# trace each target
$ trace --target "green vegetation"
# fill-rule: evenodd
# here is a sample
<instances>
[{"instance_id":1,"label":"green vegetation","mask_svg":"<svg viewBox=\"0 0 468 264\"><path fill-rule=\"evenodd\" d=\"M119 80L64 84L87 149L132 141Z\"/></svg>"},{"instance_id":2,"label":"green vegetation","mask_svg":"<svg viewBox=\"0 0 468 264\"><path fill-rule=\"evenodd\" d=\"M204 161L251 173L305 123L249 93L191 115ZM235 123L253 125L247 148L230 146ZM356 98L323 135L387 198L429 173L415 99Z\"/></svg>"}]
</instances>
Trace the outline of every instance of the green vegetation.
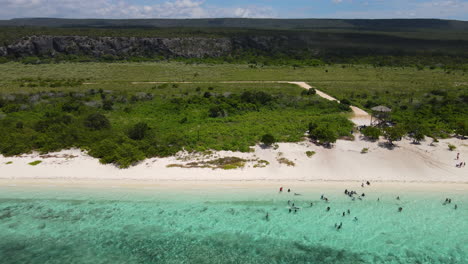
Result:
<instances>
[{"instance_id":1,"label":"green vegetation","mask_svg":"<svg viewBox=\"0 0 468 264\"><path fill-rule=\"evenodd\" d=\"M365 154L368 153L369 149L368 148L364 148L361 150L361 154Z\"/></svg>"},{"instance_id":2,"label":"green vegetation","mask_svg":"<svg viewBox=\"0 0 468 264\"><path fill-rule=\"evenodd\" d=\"M456 146L451 144L449 144L448 147L450 151L454 151L456 148Z\"/></svg>"},{"instance_id":3,"label":"green vegetation","mask_svg":"<svg viewBox=\"0 0 468 264\"><path fill-rule=\"evenodd\" d=\"M378 140L381 134L381 130L379 128L370 126L367 126L361 130L361 133L368 139L373 141Z\"/></svg>"},{"instance_id":4,"label":"green vegetation","mask_svg":"<svg viewBox=\"0 0 468 264\"><path fill-rule=\"evenodd\" d=\"M329 145L336 142L337 138L351 136L351 132L354 126L355 125L344 116L332 116L334 117L326 116L322 116L314 119L309 125L309 135L312 140L316 141L321 144L325 145ZM343 104L340 104L340 108L342 108ZM346 106L348 110L350 106Z\"/></svg>"},{"instance_id":5,"label":"green vegetation","mask_svg":"<svg viewBox=\"0 0 468 264\"><path fill-rule=\"evenodd\" d=\"M100 159L101 163L113 163L124 169L148 157L162 157L172 155L183 149L190 151L219 150L250 151L250 147L261 141L263 136L272 131L276 136L272 142L299 142L307 128L307 124L313 120L329 119L334 120L347 119L341 114L346 110L340 104L323 99L317 96L301 97L302 88L287 84L180 84L138 85L126 84L127 90L122 87L115 90L86 88L80 91L63 92L58 90L29 93L12 93L4 95L0 110L4 113L0 121L0 152L7 156L15 155L37 150L43 153L74 147L88 150L89 154ZM104 106L106 101L112 102L112 109ZM226 164L225 169L240 164ZM28 87L19 87L27 91Z\"/></svg>"},{"instance_id":6,"label":"green vegetation","mask_svg":"<svg viewBox=\"0 0 468 264\"><path fill-rule=\"evenodd\" d=\"M395 126L391 127L388 127L384 128L384 137L389 141L387 142L391 145L393 145L394 141L400 141L402 138L406 133L406 131L400 126Z\"/></svg>"},{"instance_id":7,"label":"green vegetation","mask_svg":"<svg viewBox=\"0 0 468 264\"><path fill-rule=\"evenodd\" d=\"M307 158L308 157L310 158L315 155L317 153L314 151L306 151Z\"/></svg>"},{"instance_id":8,"label":"green vegetation","mask_svg":"<svg viewBox=\"0 0 468 264\"><path fill-rule=\"evenodd\" d=\"M213 160L197 162L192 162L185 164L170 164L166 166L169 168L176 168L174 167L183 168L202 168L221 169L228 170L240 168L243 168L248 160L243 159L236 157L223 157L225 158L220 158ZM261 161L253 167L260 165L257 167L264 167L269 164L266 164Z\"/></svg>"},{"instance_id":9,"label":"green vegetation","mask_svg":"<svg viewBox=\"0 0 468 264\"><path fill-rule=\"evenodd\" d=\"M35 166L39 164L43 162L39 160L34 161L27 164L30 164L28 165Z\"/></svg>"},{"instance_id":10,"label":"green vegetation","mask_svg":"<svg viewBox=\"0 0 468 264\"><path fill-rule=\"evenodd\" d=\"M219 83L226 81L294 81L303 80L336 97L368 110L375 105L385 105L392 108L389 120L397 125L399 131L382 131L391 142L407 134L417 142L424 135L434 138L456 135L466 135L468 118L467 89L468 81L464 71L438 68L418 70L414 68L376 67L369 65L331 65L312 67L266 66L258 68L232 64L203 64L163 63L73 63L30 65L15 63L0 64L0 153L9 156L37 150L43 153L73 147L82 148L105 163L114 163L121 167L128 167L146 158L172 155L180 150L203 151L208 149L250 151L250 147L261 141L263 135L271 133L277 142L298 142L308 129L311 138L322 144L328 145L343 137L350 137L353 125L348 119L349 105L327 101L313 94L303 94L305 90L295 85L278 83ZM153 81L196 82L192 83L133 83ZM52 87L50 83L60 83L59 87ZM369 138L375 138L377 134L368 133ZM24 80L37 84L30 87ZM79 80L70 86L70 80Z\"/></svg>"},{"instance_id":11,"label":"green vegetation","mask_svg":"<svg viewBox=\"0 0 468 264\"><path fill-rule=\"evenodd\" d=\"M8 165L13 164L13 162L11 161L9 161L4 164Z\"/></svg>"},{"instance_id":12,"label":"green vegetation","mask_svg":"<svg viewBox=\"0 0 468 264\"><path fill-rule=\"evenodd\" d=\"M296 164L292 161L284 157L278 157L277 160L280 164L282 164L292 167L296 166L294 165Z\"/></svg>"},{"instance_id":13,"label":"green vegetation","mask_svg":"<svg viewBox=\"0 0 468 264\"><path fill-rule=\"evenodd\" d=\"M274 136L270 134L265 134L264 136L263 134L261 141L264 145L269 146L270 146L276 142L276 140Z\"/></svg>"}]
</instances>

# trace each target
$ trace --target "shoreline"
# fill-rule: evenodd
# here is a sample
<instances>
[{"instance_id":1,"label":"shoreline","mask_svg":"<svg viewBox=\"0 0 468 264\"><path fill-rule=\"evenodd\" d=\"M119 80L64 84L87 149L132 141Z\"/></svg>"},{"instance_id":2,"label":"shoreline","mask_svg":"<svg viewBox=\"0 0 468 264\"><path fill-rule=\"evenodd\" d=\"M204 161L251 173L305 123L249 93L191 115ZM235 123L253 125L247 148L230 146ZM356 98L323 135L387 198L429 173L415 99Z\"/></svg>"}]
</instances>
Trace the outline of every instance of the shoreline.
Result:
<instances>
[{"instance_id":1,"label":"shoreline","mask_svg":"<svg viewBox=\"0 0 468 264\"><path fill-rule=\"evenodd\" d=\"M379 182L468 183L468 167L458 168L454 164L464 161L468 154L468 146L463 139L443 139L433 147L428 139L419 145L412 144L410 140L405 139L397 143L397 148L390 150L382 146L381 142L367 142L356 135L355 141L338 140L334 147L330 149L317 146L308 141L296 143L278 143L278 148L263 148L257 145L254 152L245 153L226 151L211 152L207 154L182 152L175 156L164 158L153 158L145 160L134 166L127 169L120 169L111 164L103 165L98 160L77 149L65 150L45 155L35 153L12 157L0 156L0 179L6 180L37 179L60 180L101 180L170 181L293 181L360 182L364 181ZM228 157L236 157L246 160L244 167L234 169L192 168L182 168L193 161L203 165L205 162ZM457 145L457 151L448 151L447 144ZM367 148L369 153L361 154L362 148ZM293 165L282 162L283 158L293 163ZM316 152L310 157L306 155L308 151ZM42 161L34 166L29 164L35 161ZM460 160L454 158L460 152ZM262 161L269 162L264 167Z\"/></svg>"},{"instance_id":2,"label":"shoreline","mask_svg":"<svg viewBox=\"0 0 468 264\"><path fill-rule=\"evenodd\" d=\"M454 182L409 182L387 181L372 181L370 186L361 187L362 181L334 181L306 180L221 180L217 181L211 180L135 180L121 179L117 180L111 179L80 179L76 180L64 179L0 179L0 188L19 187L37 187L50 188L63 187L67 188L101 189L113 189L117 188L126 189L153 189L172 190L176 189L183 190L217 190L227 188L231 189L262 190L266 189L276 193L279 187L285 187L284 193L290 187L297 190L302 189L317 188L332 189L353 188L361 190L383 191L406 190L420 191L425 190L437 192L443 192L449 190L464 191L468 192L468 183Z\"/></svg>"}]
</instances>

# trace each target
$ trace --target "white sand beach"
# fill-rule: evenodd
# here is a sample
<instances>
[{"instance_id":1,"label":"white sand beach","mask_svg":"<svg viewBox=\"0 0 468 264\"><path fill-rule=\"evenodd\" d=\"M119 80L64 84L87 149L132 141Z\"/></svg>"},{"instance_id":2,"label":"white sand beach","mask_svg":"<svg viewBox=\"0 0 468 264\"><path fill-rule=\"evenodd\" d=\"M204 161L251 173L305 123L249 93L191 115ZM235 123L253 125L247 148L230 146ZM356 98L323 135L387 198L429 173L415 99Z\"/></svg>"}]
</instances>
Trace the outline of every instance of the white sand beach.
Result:
<instances>
[{"instance_id":1,"label":"white sand beach","mask_svg":"<svg viewBox=\"0 0 468 264\"><path fill-rule=\"evenodd\" d=\"M364 141L357 136L355 141L338 140L334 147L329 149L305 141L298 143L278 143L278 149L255 146L255 152L245 153L225 151L215 152L209 155L191 154L182 152L173 157L148 159L128 169L120 169L112 165L103 165L96 159L79 150L74 149L41 155L35 153L13 157L0 157L0 179L68 179L72 180L85 179L143 180L206 181L241 181L264 180L319 181L360 181L437 182L468 183L468 167L457 168L455 164L468 159L468 146L466 141L455 139L441 140L431 146L431 138L418 145L413 144L407 138L396 143L396 147L390 150L379 144L386 141L374 142ZM171 164L183 165L195 161L205 161L232 156L250 160L243 168L229 170L219 169L166 167ZM294 162L294 166L278 163L280 156ZM260 159L270 163L264 168L254 167ZM458 147L455 151L450 151L447 147L449 143ZM34 167L28 163L38 160L43 161ZM306 151L317 152L311 157L306 156ZM362 154L362 148L369 148L368 153ZM456 154L460 152L460 159L456 160Z\"/></svg>"}]
</instances>

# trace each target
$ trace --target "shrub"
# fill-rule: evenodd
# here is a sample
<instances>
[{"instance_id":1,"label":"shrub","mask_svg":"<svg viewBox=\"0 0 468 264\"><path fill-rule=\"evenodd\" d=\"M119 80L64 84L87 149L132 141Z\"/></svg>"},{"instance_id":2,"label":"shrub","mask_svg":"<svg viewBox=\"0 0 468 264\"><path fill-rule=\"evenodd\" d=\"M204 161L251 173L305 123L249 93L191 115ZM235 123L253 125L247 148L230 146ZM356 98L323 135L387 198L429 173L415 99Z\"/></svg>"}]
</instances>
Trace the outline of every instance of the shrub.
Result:
<instances>
[{"instance_id":1,"label":"shrub","mask_svg":"<svg viewBox=\"0 0 468 264\"><path fill-rule=\"evenodd\" d=\"M448 147L450 151L452 151L456 149L456 146L452 144L449 144Z\"/></svg>"},{"instance_id":2,"label":"shrub","mask_svg":"<svg viewBox=\"0 0 468 264\"><path fill-rule=\"evenodd\" d=\"M39 160L34 161L27 164L30 164L28 165L35 166L39 164L43 162Z\"/></svg>"},{"instance_id":3,"label":"shrub","mask_svg":"<svg viewBox=\"0 0 468 264\"><path fill-rule=\"evenodd\" d=\"M110 123L108 119L103 115L99 113L94 113L92 114L91 114L85 119L84 124L87 127L93 130L97 130L106 129L110 128Z\"/></svg>"},{"instance_id":4,"label":"shrub","mask_svg":"<svg viewBox=\"0 0 468 264\"><path fill-rule=\"evenodd\" d=\"M261 142L267 146L270 146L276 142L276 140L274 136L270 134L266 134L262 136L261 141Z\"/></svg>"},{"instance_id":5,"label":"shrub","mask_svg":"<svg viewBox=\"0 0 468 264\"><path fill-rule=\"evenodd\" d=\"M292 161L284 157L278 157L277 160L280 164L284 164L288 166L294 167L295 165L296 164Z\"/></svg>"},{"instance_id":6,"label":"shrub","mask_svg":"<svg viewBox=\"0 0 468 264\"><path fill-rule=\"evenodd\" d=\"M335 143L338 138L336 131L324 126L320 126L310 132L311 137L316 140L323 144Z\"/></svg>"},{"instance_id":7,"label":"shrub","mask_svg":"<svg viewBox=\"0 0 468 264\"><path fill-rule=\"evenodd\" d=\"M301 95L306 96L310 95L314 95L316 94L316 90L312 88L306 90L303 90L301 93Z\"/></svg>"},{"instance_id":8,"label":"shrub","mask_svg":"<svg viewBox=\"0 0 468 264\"><path fill-rule=\"evenodd\" d=\"M316 152L314 151L306 151L307 158L308 156L309 158L316 154Z\"/></svg>"},{"instance_id":9,"label":"shrub","mask_svg":"<svg viewBox=\"0 0 468 264\"><path fill-rule=\"evenodd\" d=\"M345 99L340 100L340 103L345 105L349 105L347 106L351 105L351 102L347 99L345 98Z\"/></svg>"},{"instance_id":10,"label":"shrub","mask_svg":"<svg viewBox=\"0 0 468 264\"><path fill-rule=\"evenodd\" d=\"M102 109L103 108L105 110L109 111L113 109L113 105L114 103L110 100L104 100L103 105Z\"/></svg>"},{"instance_id":11,"label":"shrub","mask_svg":"<svg viewBox=\"0 0 468 264\"><path fill-rule=\"evenodd\" d=\"M127 133L128 137L134 140L140 140L144 139L147 134L148 130L150 129L148 125L146 123L142 122L135 124L134 126L129 129Z\"/></svg>"},{"instance_id":12,"label":"shrub","mask_svg":"<svg viewBox=\"0 0 468 264\"><path fill-rule=\"evenodd\" d=\"M215 118L218 117L225 117L227 114L225 110L219 106L211 106L209 110L209 117Z\"/></svg>"},{"instance_id":13,"label":"shrub","mask_svg":"<svg viewBox=\"0 0 468 264\"><path fill-rule=\"evenodd\" d=\"M373 140L378 140L381 134L381 130L379 128L370 126L367 126L361 130L362 134L367 138Z\"/></svg>"},{"instance_id":14,"label":"shrub","mask_svg":"<svg viewBox=\"0 0 468 264\"><path fill-rule=\"evenodd\" d=\"M391 145L393 145L393 141L399 141L406 133L406 132L402 127L398 126L393 126L395 127L388 127L384 129L384 135Z\"/></svg>"},{"instance_id":15,"label":"shrub","mask_svg":"<svg viewBox=\"0 0 468 264\"><path fill-rule=\"evenodd\" d=\"M369 149L368 148L364 148L361 150L361 154L363 154L368 153Z\"/></svg>"}]
</instances>

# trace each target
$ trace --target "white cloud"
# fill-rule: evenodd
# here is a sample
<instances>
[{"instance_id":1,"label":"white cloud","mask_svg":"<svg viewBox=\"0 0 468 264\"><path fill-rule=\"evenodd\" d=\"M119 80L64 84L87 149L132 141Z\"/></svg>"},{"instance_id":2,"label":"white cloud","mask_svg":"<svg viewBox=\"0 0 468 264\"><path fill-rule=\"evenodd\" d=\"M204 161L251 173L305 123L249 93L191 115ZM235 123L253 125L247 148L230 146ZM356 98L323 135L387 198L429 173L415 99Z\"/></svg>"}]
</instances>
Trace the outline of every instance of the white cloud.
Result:
<instances>
[{"instance_id":1,"label":"white cloud","mask_svg":"<svg viewBox=\"0 0 468 264\"><path fill-rule=\"evenodd\" d=\"M0 19L5 19L23 17L53 17L76 18L192 18L215 17L272 17L274 14L272 8L260 6L242 6L230 8L224 8L213 6L207 6L204 0L168 0L164 2L152 5L134 4L129 0L82 0L78 1L74 0L0 0Z\"/></svg>"},{"instance_id":2,"label":"white cloud","mask_svg":"<svg viewBox=\"0 0 468 264\"><path fill-rule=\"evenodd\" d=\"M332 13L319 14L315 17L354 18L369 18L373 19L396 18L430 18L453 19L458 19L465 20L468 13L468 1L464 0L431 0L427 1L403 0L394 0L390 1L377 0L359 2L363 5L361 8L350 11L344 10L339 10ZM330 0L336 3L338 1L344 2L348 0ZM354 1L354 3L358 3L358 1Z\"/></svg>"}]
</instances>

